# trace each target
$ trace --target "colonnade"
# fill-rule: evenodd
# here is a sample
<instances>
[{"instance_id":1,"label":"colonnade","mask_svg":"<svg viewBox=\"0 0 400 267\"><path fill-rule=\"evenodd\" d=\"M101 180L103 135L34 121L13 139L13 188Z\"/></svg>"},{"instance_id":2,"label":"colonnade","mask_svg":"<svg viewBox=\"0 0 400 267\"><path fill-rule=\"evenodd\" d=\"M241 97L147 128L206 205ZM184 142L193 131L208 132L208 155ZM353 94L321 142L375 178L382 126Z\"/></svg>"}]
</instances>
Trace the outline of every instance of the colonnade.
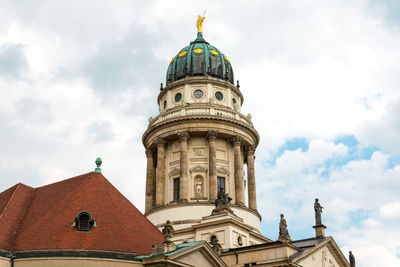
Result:
<instances>
[{"instance_id":1,"label":"colonnade","mask_svg":"<svg viewBox=\"0 0 400 267\"><path fill-rule=\"evenodd\" d=\"M146 181L146 191L145 212L155 207L167 204L167 200L164 194L165 172L165 150L167 143L165 139L159 138L155 141L157 148L156 156L151 149L146 149L147 164ZM233 145L234 159L234 173L235 195L235 204L239 206L245 206L244 180L243 171L244 160L242 157L242 146L244 150L247 161L248 197L248 208L257 210L256 201L256 188L255 184L254 157L255 150L254 146L249 146L243 147L243 141L240 136L235 136L230 140ZM180 202L187 202L189 198L188 178L188 145L189 135L186 131L178 134L178 138L180 145ZM216 140L219 132L214 131L208 131L207 136L209 148L208 163L209 185L209 201L214 201L217 197L217 173ZM156 165L154 160L156 157Z\"/></svg>"}]
</instances>

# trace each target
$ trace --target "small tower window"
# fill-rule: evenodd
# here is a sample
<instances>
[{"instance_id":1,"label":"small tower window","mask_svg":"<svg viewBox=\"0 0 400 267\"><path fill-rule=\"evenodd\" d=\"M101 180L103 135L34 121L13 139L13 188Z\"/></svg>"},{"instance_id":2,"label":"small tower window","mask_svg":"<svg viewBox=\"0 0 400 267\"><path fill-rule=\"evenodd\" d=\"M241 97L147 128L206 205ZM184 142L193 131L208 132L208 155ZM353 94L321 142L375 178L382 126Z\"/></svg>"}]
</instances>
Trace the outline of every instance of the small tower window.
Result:
<instances>
[{"instance_id":1,"label":"small tower window","mask_svg":"<svg viewBox=\"0 0 400 267\"><path fill-rule=\"evenodd\" d=\"M222 101L223 99L223 94L221 92L217 91L216 93L215 91L215 96L217 100Z\"/></svg>"},{"instance_id":2,"label":"small tower window","mask_svg":"<svg viewBox=\"0 0 400 267\"><path fill-rule=\"evenodd\" d=\"M195 90L194 93L193 92L195 98L199 99L203 97L203 91L198 89L199 90Z\"/></svg>"},{"instance_id":3,"label":"small tower window","mask_svg":"<svg viewBox=\"0 0 400 267\"><path fill-rule=\"evenodd\" d=\"M225 193L225 178L223 177L217 177L217 189L218 191L216 192L221 192Z\"/></svg>"},{"instance_id":4,"label":"small tower window","mask_svg":"<svg viewBox=\"0 0 400 267\"><path fill-rule=\"evenodd\" d=\"M165 110L167 106L167 102L168 101L164 100L163 105L163 109Z\"/></svg>"},{"instance_id":5,"label":"small tower window","mask_svg":"<svg viewBox=\"0 0 400 267\"><path fill-rule=\"evenodd\" d=\"M73 225L74 226L77 228L77 231L82 231L89 232L91 227L96 226L96 222L95 221L92 217L89 212L83 211L84 212L80 212L75 219Z\"/></svg>"},{"instance_id":6,"label":"small tower window","mask_svg":"<svg viewBox=\"0 0 400 267\"><path fill-rule=\"evenodd\" d=\"M175 102L179 102L181 100L182 96L182 94L181 93L177 93L174 98L175 100Z\"/></svg>"},{"instance_id":7,"label":"small tower window","mask_svg":"<svg viewBox=\"0 0 400 267\"><path fill-rule=\"evenodd\" d=\"M173 200L175 201L179 200L180 196L180 178L176 178L174 179L173 180Z\"/></svg>"}]
</instances>

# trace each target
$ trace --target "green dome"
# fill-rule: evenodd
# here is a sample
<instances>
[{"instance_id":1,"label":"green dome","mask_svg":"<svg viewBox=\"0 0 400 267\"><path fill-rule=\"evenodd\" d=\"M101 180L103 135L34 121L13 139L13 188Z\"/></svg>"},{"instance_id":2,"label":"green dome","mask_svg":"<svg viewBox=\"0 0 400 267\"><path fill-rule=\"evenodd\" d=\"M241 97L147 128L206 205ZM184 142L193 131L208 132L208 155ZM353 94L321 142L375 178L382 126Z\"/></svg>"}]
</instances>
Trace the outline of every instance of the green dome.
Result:
<instances>
[{"instance_id":1,"label":"green dome","mask_svg":"<svg viewBox=\"0 0 400 267\"><path fill-rule=\"evenodd\" d=\"M202 33L198 33L196 40L192 41L189 46L184 47L171 61L167 71L166 80L166 84L188 77L201 76L210 76L226 80L233 84L234 84L234 79L232 67L227 57L223 54L215 47L211 45L203 39Z\"/></svg>"}]
</instances>

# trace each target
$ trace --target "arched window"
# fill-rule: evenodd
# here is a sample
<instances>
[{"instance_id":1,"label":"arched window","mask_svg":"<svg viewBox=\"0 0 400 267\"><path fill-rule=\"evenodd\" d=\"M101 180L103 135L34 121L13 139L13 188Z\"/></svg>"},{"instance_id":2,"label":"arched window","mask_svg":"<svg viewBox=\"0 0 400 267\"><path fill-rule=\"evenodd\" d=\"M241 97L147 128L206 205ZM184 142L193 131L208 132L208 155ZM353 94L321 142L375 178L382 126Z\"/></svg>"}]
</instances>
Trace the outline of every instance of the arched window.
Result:
<instances>
[{"instance_id":1,"label":"arched window","mask_svg":"<svg viewBox=\"0 0 400 267\"><path fill-rule=\"evenodd\" d=\"M87 232L90 231L90 228L97 225L96 224L95 220L92 217L90 213L85 211L81 211L77 216L74 221L73 226L77 227L77 231L83 231Z\"/></svg>"}]
</instances>

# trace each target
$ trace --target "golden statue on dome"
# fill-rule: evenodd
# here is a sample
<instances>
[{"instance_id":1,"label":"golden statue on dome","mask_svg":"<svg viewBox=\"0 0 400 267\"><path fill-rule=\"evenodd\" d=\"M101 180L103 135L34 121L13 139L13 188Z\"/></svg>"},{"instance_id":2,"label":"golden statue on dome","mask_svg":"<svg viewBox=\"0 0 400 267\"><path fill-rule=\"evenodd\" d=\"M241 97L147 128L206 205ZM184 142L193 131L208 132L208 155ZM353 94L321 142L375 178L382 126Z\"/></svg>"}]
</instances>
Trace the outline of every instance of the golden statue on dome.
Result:
<instances>
[{"instance_id":1,"label":"golden statue on dome","mask_svg":"<svg viewBox=\"0 0 400 267\"><path fill-rule=\"evenodd\" d=\"M203 27L203 22L205 18L205 16L204 18L205 13L204 11L203 16L199 15L198 16L197 22L196 24L198 32L198 33L202 33Z\"/></svg>"}]
</instances>

